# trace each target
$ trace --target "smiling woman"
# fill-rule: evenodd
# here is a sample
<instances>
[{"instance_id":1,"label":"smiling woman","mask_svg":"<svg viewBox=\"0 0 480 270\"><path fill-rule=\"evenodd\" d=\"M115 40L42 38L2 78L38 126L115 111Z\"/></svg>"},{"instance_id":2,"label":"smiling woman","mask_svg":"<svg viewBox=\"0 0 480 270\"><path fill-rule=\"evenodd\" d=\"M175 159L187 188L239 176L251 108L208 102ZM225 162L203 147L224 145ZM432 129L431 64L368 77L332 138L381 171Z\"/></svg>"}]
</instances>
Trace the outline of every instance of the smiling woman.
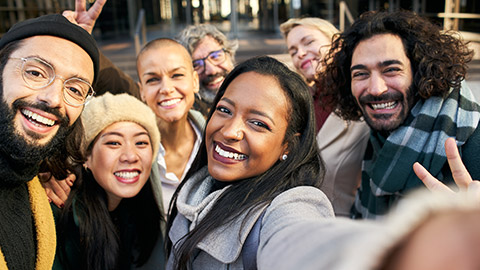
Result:
<instances>
[{"instance_id":1,"label":"smiling woman","mask_svg":"<svg viewBox=\"0 0 480 270\"><path fill-rule=\"evenodd\" d=\"M296 69L305 79L309 85L313 97L317 135L317 142L325 162L326 172L325 179L322 189L331 200L337 216L349 216L350 211L360 179L361 163L368 138L369 130L364 121L345 121L339 118L333 111L331 106L323 106L330 97L325 97L322 85L318 80L319 73L325 66L324 59L330 47L333 38L339 31L329 22L319 18L307 17L305 18L292 18L279 26L283 34L293 63Z\"/></svg>"},{"instance_id":2,"label":"smiling woman","mask_svg":"<svg viewBox=\"0 0 480 270\"><path fill-rule=\"evenodd\" d=\"M155 122L155 115L147 106L134 97L126 94L114 95L108 93L92 100L85 108L82 115L82 120L85 127L85 139L79 150L86 160L77 173L77 180L64 207L60 210L54 206L54 212L58 212L57 217L58 247L53 269L130 269L134 266L154 267L161 270L164 264L163 239L161 232L161 224L164 218L162 209L158 206L151 186L150 173L154 159L159 147L160 135Z\"/></svg>"},{"instance_id":3,"label":"smiling woman","mask_svg":"<svg viewBox=\"0 0 480 270\"><path fill-rule=\"evenodd\" d=\"M270 252L262 247L277 236L278 230L306 219L321 220L333 216L333 210L326 196L318 189L323 179L324 169L316 144L312 101L306 85L301 77L273 58L259 57L250 59L239 65L228 75L220 88L208 119L204 137L195 161L185 179L175 192L168 226L170 255L166 269L244 269L249 265L258 265L259 270L266 267L261 265L263 257ZM258 249L257 258L247 256L245 249L246 238L250 235L254 224L260 224L261 229L254 247Z\"/></svg>"}]
</instances>

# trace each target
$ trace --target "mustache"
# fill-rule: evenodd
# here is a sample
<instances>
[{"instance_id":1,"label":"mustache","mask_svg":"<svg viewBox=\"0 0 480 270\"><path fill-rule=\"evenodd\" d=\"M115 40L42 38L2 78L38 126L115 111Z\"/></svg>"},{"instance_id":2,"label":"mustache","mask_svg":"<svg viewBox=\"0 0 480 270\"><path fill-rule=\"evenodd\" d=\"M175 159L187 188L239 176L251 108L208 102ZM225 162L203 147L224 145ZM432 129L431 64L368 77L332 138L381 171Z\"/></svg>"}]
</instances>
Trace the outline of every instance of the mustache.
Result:
<instances>
[{"instance_id":1,"label":"mustache","mask_svg":"<svg viewBox=\"0 0 480 270\"><path fill-rule=\"evenodd\" d=\"M66 127L69 125L70 121L69 117L67 115L63 115L58 108L53 108L48 106L44 103L32 103L25 101L21 99L17 99L12 103L12 107L13 111L16 111L23 107L31 107L36 109L41 110L54 115L58 118L58 121L59 125Z\"/></svg>"},{"instance_id":2,"label":"mustache","mask_svg":"<svg viewBox=\"0 0 480 270\"><path fill-rule=\"evenodd\" d=\"M219 77L226 77L228 73L226 72L220 72L222 73L218 73L206 76L202 81L204 84L207 84L215 80Z\"/></svg>"},{"instance_id":3,"label":"mustache","mask_svg":"<svg viewBox=\"0 0 480 270\"><path fill-rule=\"evenodd\" d=\"M397 100L402 100L404 99L404 95L402 93L398 92L388 92L390 93L385 93L379 96L375 96L370 94L363 96L359 98L359 102L362 104L376 102L388 101Z\"/></svg>"}]
</instances>

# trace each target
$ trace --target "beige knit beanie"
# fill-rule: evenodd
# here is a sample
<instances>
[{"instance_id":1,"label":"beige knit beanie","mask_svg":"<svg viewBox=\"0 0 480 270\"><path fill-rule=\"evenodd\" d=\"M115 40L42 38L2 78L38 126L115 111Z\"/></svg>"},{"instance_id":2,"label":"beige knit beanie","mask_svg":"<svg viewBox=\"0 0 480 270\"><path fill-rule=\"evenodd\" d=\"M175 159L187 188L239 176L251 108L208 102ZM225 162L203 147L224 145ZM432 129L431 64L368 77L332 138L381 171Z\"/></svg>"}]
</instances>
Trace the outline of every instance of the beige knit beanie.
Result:
<instances>
[{"instance_id":1,"label":"beige knit beanie","mask_svg":"<svg viewBox=\"0 0 480 270\"><path fill-rule=\"evenodd\" d=\"M101 96L92 98L86 105L82 113L81 117L85 131L85 139L81 148L83 154L86 154L87 149L99 133L107 127L114 123L126 121L136 123L142 126L149 134L151 140L153 151L153 158L152 163L156 162L156 157L159 149L160 139L160 134L156 122L156 116L148 106L138 99L128 94L123 94L113 95L107 92Z\"/></svg>"}]
</instances>

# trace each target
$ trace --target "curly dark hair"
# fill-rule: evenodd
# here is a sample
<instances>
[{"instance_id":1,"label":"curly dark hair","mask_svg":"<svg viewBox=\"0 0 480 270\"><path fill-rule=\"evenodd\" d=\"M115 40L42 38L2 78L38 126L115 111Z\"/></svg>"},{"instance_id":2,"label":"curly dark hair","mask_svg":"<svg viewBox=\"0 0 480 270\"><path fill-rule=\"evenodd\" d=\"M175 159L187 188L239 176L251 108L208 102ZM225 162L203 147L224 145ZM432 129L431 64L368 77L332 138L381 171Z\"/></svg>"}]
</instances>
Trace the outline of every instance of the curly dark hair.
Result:
<instances>
[{"instance_id":1,"label":"curly dark hair","mask_svg":"<svg viewBox=\"0 0 480 270\"><path fill-rule=\"evenodd\" d=\"M434 96L445 96L451 88L459 88L467 72L467 63L473 58L473 51L468 48L467 43L458 38L454 32L444 32L437 26L411 11L398 11L394 12L380 11L371 11L362 14L348 30L335 36L332 46L324 61L325 69L321 73L319 79L323 87L322 91L323 95L329 98L322 98L326 106L331 106L339 116L346 120L360 120L362 113L351 91L351 80L350 69L353 53L357 45L362 41L379 34L393 34L399 36L402 40L406 54L411 63L413 82L413 88L417 96L424 99Z\"/></svg>"}]
</instances>

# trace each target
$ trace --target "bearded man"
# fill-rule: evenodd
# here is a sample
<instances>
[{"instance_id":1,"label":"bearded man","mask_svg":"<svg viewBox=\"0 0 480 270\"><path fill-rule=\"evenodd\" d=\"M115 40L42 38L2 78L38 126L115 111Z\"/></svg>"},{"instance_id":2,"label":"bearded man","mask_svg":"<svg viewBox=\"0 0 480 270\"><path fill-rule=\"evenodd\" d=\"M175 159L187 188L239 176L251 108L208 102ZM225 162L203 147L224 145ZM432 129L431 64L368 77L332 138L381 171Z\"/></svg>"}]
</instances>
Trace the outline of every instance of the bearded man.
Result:
<instances>
[{"instance_id":1,"label":"bearded man","mask_svg":"<svg viewBox=\"0 0 480 270\"><path fill-rule=\"evenodd\" d=\"M464 80L467 70L467 64L472 58L473 52L453 33L441 31L438 26L410 11L397 12L366 12L346 31L336 38L328 55L325 60L326 67L321 76L325 94L338 115L347 120L357 120L363 117L371 129L370 138L363 161L362 183L358 191L352 213L354 218L376 218L384 215L397 200L413 189L424 186L414 172L412 167L415 162L419 162L438 179L445 183L454 183L447 161L444 144L447 138L454 137L462 155L462 160L474 179L480 179L479 155L480 147L480 133L478 126L480 115L480 107Z\"/></svg>"},{"instance_id":2,"label":"bearded man","mask_svg":"<svg viewBox=\"0 0 480 270\"><path fill-rule=\"evenodd\" d=\"M195 98L194 109L202 113L206 117L209 111L214 98L225 78L234 67L235 58L235 53L239 45L236 40L228 40L226 36L213 25L205 24L187 26L176 38L189 52L193 60L192 62L195 70L198 74L200 82L200 89Z\"/></svg>"},{"instance_id":3,"label":"bearded man","mask_svg":"<svg viewBox=\"0 0 480 270\"><path fill-rule=\"evenodd\" d=\"M81 138L83 130L79 117L85 104L94 93L92 85L98 72L98 51L95 41L85 30L71 23L61 15L46 15L15 24L0 40L0 64L1 84L0 117L0 256L0 269L51 269L56 247L55 227L52 212L46 195L37 177L41 162L47 160L54 175L61 179L67 175L69 167L66 157L73 156L73 146L65 142L75 143Z\"/></svg>"}]
</instances>

